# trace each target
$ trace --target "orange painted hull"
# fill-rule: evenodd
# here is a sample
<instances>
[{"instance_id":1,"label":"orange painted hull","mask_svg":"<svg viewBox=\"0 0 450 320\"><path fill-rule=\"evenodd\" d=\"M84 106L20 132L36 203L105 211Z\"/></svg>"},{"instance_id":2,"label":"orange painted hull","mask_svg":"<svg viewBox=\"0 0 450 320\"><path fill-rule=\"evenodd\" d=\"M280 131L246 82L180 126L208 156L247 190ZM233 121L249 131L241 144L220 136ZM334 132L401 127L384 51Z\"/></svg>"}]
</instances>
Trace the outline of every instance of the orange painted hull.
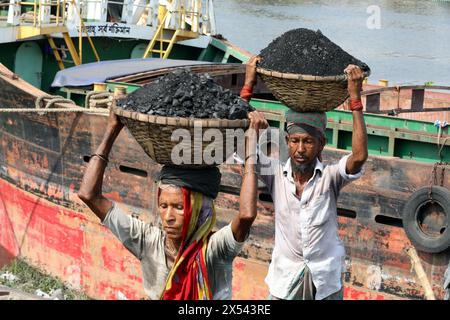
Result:
<instances>
[{"instance_id":1,"label":"orange painted hull","mask_svg":"<svg viewBox=\"0 0 450 320\"><path fill-rule=\"evenodd\" d=\"M59 278L92 297L99 299L117 299L120 293L130 299L144 299L140 263L121 244L92 214L71 211L15 187L0 179L0 246L9 259L15 257L24 258L32 264ZM404 277L402 285L404 297L420 297L422 289L414 280L414 274L410 272L409 279L399 271L410 268L409 261L404 259L403 249L410 243L402 229L392 227L386 238L387 228L362 228L350 219L340 217L341 236L346 242L363 241L368 250L373 247L386 248L386 253L381 248L378 253L380 257L393 257L384 262L385 273L391 267L390 273L397 272L400 277ZM400 292L385 293L379 292L382 283L380 274L374 274L373 266L365 261L357 258L358 251L350 249L349 254L351 262L349 268L351 276L347 279L344 294L345 299L401 299ZM234 299L267 299L269 290L263 281L267 271L268 263L239 257L234 261L233 295ZM442 296L442 291L436 284L435 289L438 296Z\"/></svg>"},{"instance_id":2,"label":"orange painted hull","mask_svg":"<svg viewBox=\"0 0 450 320\"><path fill-rule=\"evenodd\" d=\"M76 195L86 166L86 161L100 143L107 121L106 117L82 114L64 113L45 115L0 114L0 233L0 262L4 263L14 257L22 258L82 290L92 297L100 299L117 299L120 293L130 299L144 298L140 264L78 199ZM401 212L406 200L414 190L428 184L432 165L393 158L371 156L366 165L366 173L362 178L343 189L339 198L339 232L346 248L345 297L349 299L425 299L424 289L413 269L410 259L404 250L410 243L401 226L396 226L388 221L401 222ZM155 178L160 166L151 161L128 132L123 130L115 143L105 175L103 190L108 197L124 204L144 221L155 222ZM252 228L249 240L234 264L233 295L234 299L266 299L268 294L264 280L271 257L274 238L274 220L273 205L265 191L261 188L258 203L258 216ZM222 166L222 185L226 187L215 200L218 211L218 228L227 224L238 211L238 197L241 180L237 166ZM36 96L43 93L19 80L4 79L0 76L1 91L0 105L18 104L22 107L33 107ZM443 298L443 277L450 255L448 251L438 254L419 253L419 258L437 299ZM323 158L335 163L347 152L326 147ZM446 175L444 185L450 188L450 176ZM344 212L354 212L354 217L349 217Z\"/></svg>"}]
</instances>

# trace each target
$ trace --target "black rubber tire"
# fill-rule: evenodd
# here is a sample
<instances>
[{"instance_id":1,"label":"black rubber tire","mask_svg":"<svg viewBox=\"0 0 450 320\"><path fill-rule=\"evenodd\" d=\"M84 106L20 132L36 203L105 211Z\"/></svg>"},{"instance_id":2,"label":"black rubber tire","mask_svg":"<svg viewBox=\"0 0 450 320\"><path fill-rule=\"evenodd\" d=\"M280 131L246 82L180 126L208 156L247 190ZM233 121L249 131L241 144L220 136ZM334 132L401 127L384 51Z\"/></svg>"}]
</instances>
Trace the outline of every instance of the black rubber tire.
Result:
<instances>
[{"instance_id":1,"label":"black rubber tire","mask_svg":"<svg viewBox=\"0 0 450 320\"><path fill-rule=\"evenodd\" d=\"M418 221L418 215L419 211L422 207L430 202L429 195L430 187L423 187L412 194L406 203L403 210L403 226L406 233L412 243L418 250L431 253L438 253L443 251L450 247L450 191L444 187L436 186L432 186L432 200L442 208L446 216L445 221L446 229L437 237L432 237L423 232L420 227Z\"/></svg>"}]
</instances>

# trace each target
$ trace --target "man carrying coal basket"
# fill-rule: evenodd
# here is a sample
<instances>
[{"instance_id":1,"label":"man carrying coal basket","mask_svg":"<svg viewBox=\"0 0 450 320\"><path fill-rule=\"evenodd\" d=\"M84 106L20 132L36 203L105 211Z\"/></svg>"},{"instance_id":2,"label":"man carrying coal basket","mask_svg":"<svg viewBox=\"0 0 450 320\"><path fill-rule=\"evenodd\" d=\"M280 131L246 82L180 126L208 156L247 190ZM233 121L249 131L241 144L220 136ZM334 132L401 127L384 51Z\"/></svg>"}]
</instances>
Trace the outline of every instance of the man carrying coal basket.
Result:
<instances>
[{"instance_id":1,"label":"man carrying coal basket","mask_svg":"<svg viewBox=\"0 0 450 320\"><path fill-rule=\"evenodd\" d=\"M286 139L289 155L288 161L284 164L278 159L266 156L261 150L253 151L259 155L257 169L259 178L265 183L273 199L275 216L275 242L268 273L265 280L270 290L269 298L279 300L343 300L343 282L342 275L344 271L345 249L338 235L337 208L337 198L342 187L362 176L362 168L368 156L366 129L362 111L361 94L362 83L364 76L360 68L350 64L345 70L348 76L348 89L353 117L352 153L343 157L337 164L323 165L321 153L326 143L325 134L327 120L325 112L300 113L289 110L286 114ZM247 65L245 84L241 93L242 98L248 100L252 97L252 91L256 81L256 64L261 61L261 57L253 57ZM256 117L263 116L258 113Z\"/></svg>"},{"instance_id":2,"label":"man carrying coal basket","mask_svg":"<svg viewBox=\"0 0 450 320\"><path fill-rule=\"evenodd\" d=\"M162 223L162 230L124 213L117 203L106 198L102 193L102 182L110 151L123 126L116 115L111 111L107 128L102 142L89 161L78 195L83 202L87 205L124 245L130 252L140 260L143 273L144 290L150 299L185 300L232 299L232 266L233 260L239 252L248 236L252 224L256 217L256 204L257 182L255 165L250 163L250 157L245 166L240 197L240 207L239 212L230 223L216 232L212 232L216 221L216 214L213 199L218 195L221 175L216 165L201 169L187 169L175 166L163 166L161 171L157 199L158 212ZM251 150L256 148L258 130L268 127L264 119L258 118L250 120L250 130L248 130L246 149ZM158 112L163 110L162 106Z\"/></svg>"}]
</instances>

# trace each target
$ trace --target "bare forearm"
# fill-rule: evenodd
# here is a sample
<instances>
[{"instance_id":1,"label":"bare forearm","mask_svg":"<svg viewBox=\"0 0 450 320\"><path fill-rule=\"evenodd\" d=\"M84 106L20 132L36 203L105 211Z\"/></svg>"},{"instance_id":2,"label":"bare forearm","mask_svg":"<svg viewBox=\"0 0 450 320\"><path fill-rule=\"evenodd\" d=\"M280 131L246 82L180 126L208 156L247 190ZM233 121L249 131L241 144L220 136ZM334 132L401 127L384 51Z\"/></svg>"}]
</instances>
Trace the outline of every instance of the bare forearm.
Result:
<instances>
[{"instance_id":1,"label":"bare forearm","mask_svg":"<svg viewBox=\"0 0 450 320\"><path fill-rule=\"evenodd\" d=\"M368 143L367 132L365 123L362 111L353 111L353 122L352 145L352 155L347 162L346 170L348 174L354 174L360 171L363 165L368 157Z\"/></svg>"},{"instance_id":2,"label":"bare forearm","mask_svg":"<svg viewBox=\"0 0 450 320\"><path fill-rule=\"evenodd\" d=\"M353 111L353 123L352 146L352 152L355 159L357 161L365 162L368 156L368 143L367 132L365 123L362 111Z\"/></svg>"},{"instance_id":3,"label":"bare forearm","mask_svg":"<svg viewBox=\"0 0 450 320\"><path fill-rule=\"evenodd\" d=\"M80 187L79 194L83 201L86 202L94 200L102 195L102 188L103 178L106 166L106 163L101 159L93 156L90 160L88 164Z\"/></svg>"},{"instance_id":4,"label":"bare forearm","mask_svg":"<svg viewBox=\"0 0 450 320\"><path fill-rule=\"evenodd\" d=\"M245 240L245 238L251 227L256 217L257 211L257 205L256 201L257 197L257 186L256 163L257 159L256 150L257 133L253 132L248 137L246 148L246 158L239 202L239 213L233 222L232 225L233 232L236 240L241 242Z\"/></svg>"},{"instance_id":5,"label":"bare forearm","mask_svg":"<svg viewBox=\"0 0 450 320\"><path fill-rule=\"evenodd\" d=\"M104 197L102 194L102 187L104 174L107 163L100 157L96 156L92 156L87 167L80 187L79 194L78 194L80 198L102 221L112 206L112 202ZM108 127L108 128L101 143L98 147L95 153L108 159L112 146L120 131L116 129Z\"/></svg>"},{"instance_id":6,"label":"bare forearm","mask_svg":"<svg viewBox=\"0 0 450 320\"><path fill-rule=\"evenodd\" d=\"M253 89L256 83L256 67L258 62L261 61L261 58L256 56L252 56L249 60L246 66L245 82L240 94L241 98L248 102L251 100Z\"/></svg>"},{"instance_id":7,"label":"bare forearm","mask_svg":"<svg viewBox=\"0 0 450 320\"><path fill-rule=\"evenodd\" d=\"M245 167L240 196L240 210L239 215L241 220L248 220L252 222L256 218L257 204L256 206L257 192L257 183L256 166L253 164L247 164Z\"/></svg>"},{"instance_id":8,"label":"bare forearm","mask_svg":"<svg viewBox=\"0 0 450 320\"><path fill-rule=\"evenodd\" d=\"M111 149L120 132L121 131L115 128L112 128L108 126L106 130L105 134L100 144L97 148L96 150L96 154L101 154L107 156L109 156Z\"/></svg>"},{"instance_id":9,"label":"bare forearm","mask_svg":"<svg viewBox=\"0 0 450 320\"><path fill-rule=\"evenodd\" d=\"M256 216L256 208L257 186L256 164L257 162L257 151L258 131L252 129L247 132L246 155L244 173L241 190L240 197L240 214L241 219L246 220L250 220L252 223Z\"/></svg>"},{"instance_id":10,"label":"bare forearm","mask_svg":"<svg viewBox=\"0 0 450 320\"><path fill-rule=\"evenodd\" d=\"M352 156L347 159L346 170L348 174L354 174L360 171L368 156L368 142L367 133L362 110L363 108L361 101L362 84L365 76L362 70L357 65L350 65L343 71L347 74L348 80L348 90L350 98L350 109L352 110L353 120L352 147Z\"/></svg>"},{"instance_id":11,"label":"bare forearm","mask_svg":"<svg viewBox=\"0 0 450 320\"><path fill-rule=\"evenodd\" d=\"M248 115L250 121L249 128L246 133L246 152L245 165L240 195L240 206L239 213L233 220L231 226L233 234L235 239L240 242L244 241L257 215L257 178L256 174L257 152L257 143L259 135L259 130L268 128L268 124L263 114L257 111L252 111ZM253 65L256 61L256 58L252 58Z\"/></svg>"},{"instance_id":12,"label":"bare forearm","mask_svg":"<svg viewBox=\"0 0 450 320\"><path fill-rule=\"evenodd\" d=\"M98 197L100 194L101 196L103 177L106 165L105 161L98 157L93 156L90 160L85 173L80 189L80 193L86 194L92 197ZM108 128L104 136L102 141L95 151L95 154L98 154L108 158L110 152L113 144L119 133L111 128Z\"/></svg>"},{"instance_id":13,"label":"bare forearm","mask_svg":"<svg viewBox=\"0 0 450 320\"><path fill-rule=\"evenodd\" d=\"M246 165L244 171L240 195L239 208L239 213L237 217L233 220L232 225L232 229L234 237L236 241L241 242L245 240L245 238L249 231L256 217L256 208L257 186L257 177L255 171L256 170L255 165Z\"/></svg>"}]
</instances>

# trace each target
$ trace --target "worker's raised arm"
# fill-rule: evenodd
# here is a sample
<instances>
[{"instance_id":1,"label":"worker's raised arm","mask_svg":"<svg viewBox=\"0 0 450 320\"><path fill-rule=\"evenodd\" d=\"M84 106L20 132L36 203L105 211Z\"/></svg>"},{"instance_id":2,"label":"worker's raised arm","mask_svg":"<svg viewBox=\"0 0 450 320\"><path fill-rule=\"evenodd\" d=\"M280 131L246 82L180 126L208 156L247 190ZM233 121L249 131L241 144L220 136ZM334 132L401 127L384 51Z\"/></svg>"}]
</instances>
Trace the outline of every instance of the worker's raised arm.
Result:
<instances>
[{"instance_id":1,"label":"worker's raised arm","mask_svg":"<svg viewBox=\"0 0 450 320\"><path fill-rule=\"evenodd\" d=\"M103 196L102 191L102 186L105 169L108 163L108 157L113 144L123 127L116 115L111 110L110 114L108 124L102 141L95 152L91 157L86 169L78 194L79 198L103 221L112 206L112 202Z\"/></svg>"},{"instance_id":2,"label":"worker's raised arm","mask_svg":"<svg viewBox=\"0 0 450 320\"><path fill-rule=\"evenodd\" d=\"M345 70L348 77L348 89L350 97L350 109L352 110L353 118L352 147L352 155L347 159L346 170L347 174L355 174L359 172L368 157L368 140L365 122L363 115L363 108L361 100L362 83L364 79L363 71L358 67L354 65L349 65Z\"/></svg>"},{"instance_id":3,"label":"worker's raised arm","mask_svg":"<svg viewBox=\"0 0 450 320\"><path fill-rule=\"evenodd\" d=\"M246 65L246 69L245 80L244 85L240 93L240 97L244 100L248 102L249 102L253 94L253 89L256 83L256 71L257 63L261 61L261 57L257 56L252 56L249 60Z\"/></svg>"},{"instance_id":4,"label":"worker's raised arm","mask_svg":"<svg viewBox=\"0 0 450 320\"><path fill-rule=\"evenodd\" d=\"M239 242L244 241L256 217L257 211L257 176L256 172L257 154L257 145L259 130L267 128L268 124L263 115L259 111L255 111L250 113L249 112L250 126L246 133L246 149L245 164L240 195L239 206L239 214L233 219L231 227L235 240Z\"/></svg>"}]
</instances>

